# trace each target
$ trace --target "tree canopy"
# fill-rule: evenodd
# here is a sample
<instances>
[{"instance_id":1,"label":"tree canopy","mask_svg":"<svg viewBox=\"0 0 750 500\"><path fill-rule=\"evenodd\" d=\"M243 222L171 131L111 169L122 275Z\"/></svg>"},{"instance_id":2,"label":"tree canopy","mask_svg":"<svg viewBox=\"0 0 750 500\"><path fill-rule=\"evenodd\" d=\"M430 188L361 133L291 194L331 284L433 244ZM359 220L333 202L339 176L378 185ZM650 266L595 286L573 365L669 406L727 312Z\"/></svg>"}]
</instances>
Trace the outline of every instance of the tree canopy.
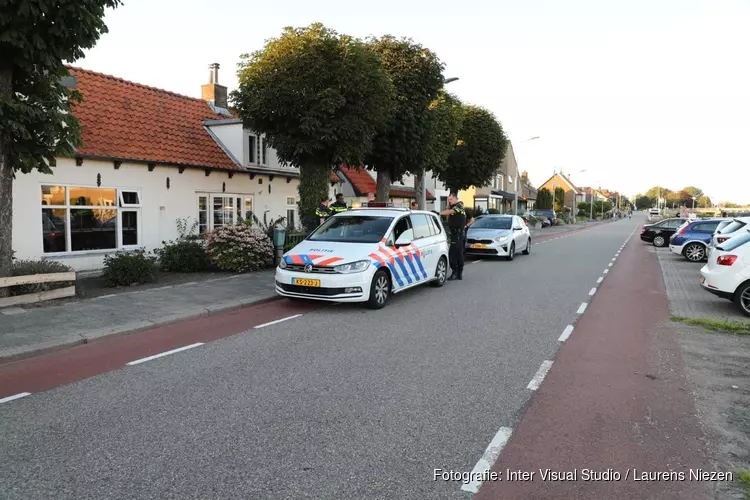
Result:
<instances>
[{"instance_id":1,"label":"tree canopy","mask_svg":"<svg viewBox=\"0 0 750 500\"><path fill-rule=\"evenodd\" d=\"M537 195L537 199L535 204L535 208L542 209L553 209L553 195L551 191L547 188L543 188L538 191Z\"/></svg>"},{"instance_id":2,"label":"tree canopy","mask_svg":"<svg viewBox=\"0 0 750 500\"><path fill-rule=\"evenodd\" d=\"M72 63L84 56L84 50L93 47L102 34L108 31L103 19L106 8L115 8L121 4L120 0L19 0L3 3L0 7L0 277L9 275L12 256L12 181L16 171L27 173L35 169L47 173L51 173L50 165L56 156L73 155L74 147L80 145L79 126L70 109L81 98L80 94L68 91L61 79L69 74L64 62Z\"/></svg>"},{"instance_id":3,"label":"tree canopy","mask_svg":"<svg viewBox=\"0 0 750 500\"><path fill-rule=\"evenodd\" d=\"M371 50L380 56L382 67L393 83L395 90L395 103L388 116L385 129L375 136L372 150L365 160L367 167L377 172L377 201L388 201L391 183L418 168L423 164L429 142L429 104L437 98L444 81L443 72L444 65L433 52L407 38L398 39L389 35L378 38L370 38L368 45Z\"/></svg>"},{"instance_id":4,"label":"tree canopy","mask_svg":"<svg viewBox=\"0 0 750 500\"><path fill-rule=\"evenodd\" d=\"M480 107L468 105L461 108L463 116L456 144L443 169L435 169L434 173L439 180L443 182L450 191L454 192L474 186L486 186L495 174L505 156L508 141L502 127L493 114L487 110Z\"/></svg>"},{"instance_id":5,"label":"tree canopy","mask_svg":"<svg viewBox=\"0 0 750 500\"><path fill-rule=\"evenodd\" d=\"M388 75L383 71L379 55L360 40L326 28L317 23L303 28L285 28L280 37L270 40L262 50L244 55L238 69L239 89L232 93L232 101L247 128L264 134L282 162L300 168L300 216L308 230L313 223L311 216L320 199L327 195L331 167L342 164L361 165L372 150L376 135L384 131L393 106L394 87Z\"/></svg>"}]
</instances>

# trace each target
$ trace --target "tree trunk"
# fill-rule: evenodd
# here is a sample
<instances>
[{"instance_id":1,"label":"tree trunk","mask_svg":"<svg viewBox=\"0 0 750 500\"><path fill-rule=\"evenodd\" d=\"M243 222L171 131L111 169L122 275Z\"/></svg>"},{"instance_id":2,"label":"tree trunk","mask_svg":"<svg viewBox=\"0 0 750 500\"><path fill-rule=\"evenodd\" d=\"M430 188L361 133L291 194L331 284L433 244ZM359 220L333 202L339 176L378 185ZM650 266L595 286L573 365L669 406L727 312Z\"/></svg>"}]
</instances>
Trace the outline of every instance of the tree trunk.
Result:
<instances>
[{"instance_id":1,"label":"tree trunk","mask_svg":"<svg viewBox=\"0 0 750 500\"><path fill-rule=\"evenodd\" d=\"M13 225L12 202L13 170L10 160L9 139L8 135L0 134L0 277L10 276L12 263L12 235ZM12 69L0 67L0 102L9 102L12 98ZM0 297L4 297L8 292L8 288L0 288Z\"/></svg>"},{"instance_id":2,"label":"tree trunk","mask_svg":"<svg viewBox=\"0 0 750 500\"><path fill-rule=\"evenodd\" d=\"M390 187L392 183L390 172L391 171L386 170L382 171L377 171L376 184L377 188L376 195L376 202L388 202L390 197Z\"/></svg>"},{"instance_id":3,"label":"tree trunk","mask_svg":"<svg viewBox=\"0 0 750 500\"><path fill-rule=\"evenodd\" d=\"M424 182L426 173L424 169L419 169L417 174L415 176L415 194L418 205L419 210L426 210L426 203L425 184Z\"/></svg>"},{"instance_id":4,"label":"tree trunk","mask_svg":"<svg viewBox=\"0 0 750 500\"><path fill-rule=\"evenodd\" d=\"M323 165L311 162L300 167L299 200L298 206L300 219L304 229L308 233L318 227L319 223L319 218L314 214L323 197L328 198L331 175L331 167L328 165Z\"/></svg>"}]
</instances>

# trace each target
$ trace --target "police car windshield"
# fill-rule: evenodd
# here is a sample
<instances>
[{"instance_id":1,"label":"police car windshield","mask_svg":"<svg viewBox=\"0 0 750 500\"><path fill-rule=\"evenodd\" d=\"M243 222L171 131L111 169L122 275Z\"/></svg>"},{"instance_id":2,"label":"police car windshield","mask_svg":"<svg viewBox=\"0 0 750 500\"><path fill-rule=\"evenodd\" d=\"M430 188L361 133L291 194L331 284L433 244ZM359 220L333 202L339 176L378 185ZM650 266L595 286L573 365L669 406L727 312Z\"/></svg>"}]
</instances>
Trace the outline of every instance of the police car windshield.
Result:
<instances>
[{"instance_id":1,"label":"police car windshield","mask_svg":"<svg viewBox=\"0 0 750 500\"><path fill-rule=\"evenodd\" d=\"M390 226L393 219L389 217L385 217L357 215L355 216L340 216L331 218L315 230L308 239L314 241L346 242L351 243L375 243L381 240Z\"/></svg>"},{"instance_id":2,"label":"police car windshield","mask_svg":"<svg viewBox=\"0 0 750 500\"><path fill-rule=\"evenodd\" d=\"M506 230L511 229L512 225L512 220L508 217L479 217L474 222L471 227L474 228L489 229Z\"/></svg>"}]
</instances>

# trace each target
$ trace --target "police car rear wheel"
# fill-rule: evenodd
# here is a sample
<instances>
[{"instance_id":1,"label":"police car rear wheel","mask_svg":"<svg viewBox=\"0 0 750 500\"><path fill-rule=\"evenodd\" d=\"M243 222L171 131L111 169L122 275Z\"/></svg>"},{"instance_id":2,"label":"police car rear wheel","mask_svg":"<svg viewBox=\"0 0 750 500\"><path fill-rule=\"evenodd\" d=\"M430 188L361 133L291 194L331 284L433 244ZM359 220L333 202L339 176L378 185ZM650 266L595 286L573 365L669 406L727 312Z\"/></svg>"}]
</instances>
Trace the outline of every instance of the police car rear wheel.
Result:
<instances>
[{"instance_id":1,"label":"police car rear wheel","mask_svg":"<svg viewBox=\"0 0 750 500\"><path fill-rule=\"evenodd\" d=\"M532 246L531 238L529 238L527 242L527 244L526 248L523 252L524 255L529 255L531 252L531 244Z\"/></svg>"},{"instance_id":2,"label":"police car rear wheel","mask_svg":"<svg viewBox=\"0 0 750 500\"><path fill-rule=\"evenodd\" d=\"M441 257L437 265L436 270L435 279L431 284L436 287L440 287L444 285L446 281L447 277L447 273L448 265L445 257Z\"/></svg>"},{"instance_id":3,"label":"police car rear wheel","mask_svg":"<svg viewBox=\"0 0 750 500\"><path fill-rule=\"evenodd\" d=\"M371 284L370 297L367 303L368 307L374 309L379 309L385 306L390 298L391 290L391 284L389 275L382 269L375 273Z\"/></svg>"}]
</instances>

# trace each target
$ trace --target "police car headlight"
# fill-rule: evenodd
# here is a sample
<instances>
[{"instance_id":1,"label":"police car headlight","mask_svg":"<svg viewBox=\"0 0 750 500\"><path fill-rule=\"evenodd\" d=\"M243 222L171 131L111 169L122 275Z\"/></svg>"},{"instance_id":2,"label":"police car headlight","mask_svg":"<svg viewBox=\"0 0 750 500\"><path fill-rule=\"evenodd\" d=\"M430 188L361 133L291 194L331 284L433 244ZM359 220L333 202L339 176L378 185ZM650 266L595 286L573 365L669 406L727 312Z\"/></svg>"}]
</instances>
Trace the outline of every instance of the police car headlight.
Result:
<instances>
[{"instance_id":1,"label":"police car headlight","mask_svg":"<svg viewBox=\"0 0 750 500\"><path fill-rule=\"evenodd\" d=\"M287 265L284 258L281 258L278 266L280 269L284 269L287 268Z\"/></svg>"},{"instance_id":2,"label":"police car headlight","mask_svg":"<svg viewBox=\"0 0 750 500\"><path fill-rule=\"evenodd\" d=\"M370 260L363 260L355 262L340 265L334 267L334 270L339 273L353 273L365 271L370 265Z\"/></svg>"},{"instance_id":3,"label":"police car headlight","mask_svg":"<svg viewBox=\"0 0 750 500\"><path fill-rule=\"evenodd\" d=\"M506 236L500 236L495 238L495 241L500 243L506 241L508 238L507 234Z\"/></svg>"}]
</instances>

